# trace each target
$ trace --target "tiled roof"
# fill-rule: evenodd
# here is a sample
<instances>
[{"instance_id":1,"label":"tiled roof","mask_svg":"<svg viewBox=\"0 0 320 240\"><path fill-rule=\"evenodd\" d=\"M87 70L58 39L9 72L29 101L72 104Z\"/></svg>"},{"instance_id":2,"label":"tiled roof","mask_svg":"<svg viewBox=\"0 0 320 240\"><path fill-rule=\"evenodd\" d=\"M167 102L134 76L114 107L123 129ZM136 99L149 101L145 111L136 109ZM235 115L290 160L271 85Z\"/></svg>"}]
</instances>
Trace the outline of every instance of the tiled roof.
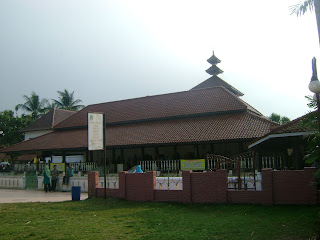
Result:
<instances>
[{"instance_id":1,"label":"tiled roof","mask_svg":"<svg viewBox=\"0 0 320 240\"><path fill-rule=\"evenodd\" d=\"M200 89L211 88L211 87L222 86L224 87L238 96L243 96L244 94L237 89L232 86L220 78L216 76L213 76L199 84L190 90Z\"/></svg>"},{"instance_id":2,"label":"tiled roof","mask_svg":"<svg viewBox=\"0 0 320 240\"><path fill-rule=\"evenodd\" d=\"M20 156L19 156L17 160L20 161L33 161L36 156L36 154L24 154Z\"/></svg>"},{"instance_id":3,"label":"tiled roof","mask_svg":"<svg viewBox=\"0 0 320 240\"><path fill-rule=\"evenodd\" d=\"M252 148L258 145L271 139L278 138L278 137L303 136L309 135L315 131L314 128L310 127L305 124L301 124L312 114L315 114L315 112L311 112L287 123L286 124L273 126L270 131L263 136L260 137L256 139L250 144L249 148Z\"/></svg>"},{"instance_id":4,"label":"tiled roof","mask_svg":"<svg viewBox=\"0 0 320 240\"><path fill-rule=\"evenodd\" d=\"M223 87L211 87L213 88L200 89L175 93L166 94L126 100L90 105L86 107L69 118L57 125L54 129L65 128L83 127L87 125L87 116L88 112L104 112L106 115L106 123L108 124L125 123L139 121L144 121L158 119L166 119L175 118L183 116L191 116L222 113L220 112L228 113L238 111L246 111L250 106L244 102L231 92Z\"/></svg>"},{"instance_id":5,"label":"tiled roof","mask_svg":"<svg viewBox=\"0 0 320 240\"><path fill-rule=\"evenodd\" d=\"M314 129L310 127L301 125L303 124L301 123L312 114L315 114L315 112L311 112L313 113L309 113L287 123L279 126L273 127L268 135L271 134L291 133L301 132L305 132L314 131Z\"/></svg>"},{"instance_id":6,"label":"tiled roof","mask_svg":"<svg viewBox=\"0 0 320 240\"><path fill-rule=\"evenodd\" d=\"M106 132L106 142L107 146L121 146L163 144L188 143L216 141L224 141L244 139L250 140L264 135L269 132L270 126L274 124L262 117L249 112L242 112L240 113L226 114L207 116L203 116L187 118L171 119L127 124L113 125L107 127ZM87 128L77 129L52 132L14 145L2 150L4 152L45 150L82 149L87 149Z\"/></svg>"},{"instance_id":7,"label":"tiled roof","mask_svg":"<svg viewBox=\"0 0 320 240\"><path fill-rule=\"evenodd\" d=\"M4 162L5 160L5 162L10 160L10 157L8 156L4 153L0 153L0 162Z\"/></svg>"},{"instance_id":8,"label":"tiled roof","mask_svg":"<svg viewBox=\"0 0 320 240\"><path fill-rule=\"evenodd\" d=\"M49 130L53 128L53 127L69 117L76 113L77 112L66 110L54 108L56 109L52 110L51 110L39 119L32 123L28 126L20 131L21 132L26 132L44 130Z\"/></svg>"}]
</instances>

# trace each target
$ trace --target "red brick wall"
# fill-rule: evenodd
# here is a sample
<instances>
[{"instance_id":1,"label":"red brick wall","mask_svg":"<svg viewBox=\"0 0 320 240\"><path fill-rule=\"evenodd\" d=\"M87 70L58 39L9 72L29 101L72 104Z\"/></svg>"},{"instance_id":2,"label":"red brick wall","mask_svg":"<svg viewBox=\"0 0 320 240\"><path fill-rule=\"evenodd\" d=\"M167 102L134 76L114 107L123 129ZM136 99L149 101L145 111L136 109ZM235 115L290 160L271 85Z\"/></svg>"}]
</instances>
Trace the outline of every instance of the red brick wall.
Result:
<instances>
[{"instance_id":1,"label":"red brick wall","mask_svg":"<svg viewBox=\"0 0 320 240\"><path fill-rule=\"evenodd\" d=\"M191 201L199 203L223 203L227 202L227 174L227 170L220 170L213 172L201 173L197 172L195 173L191 173Z\"/></svg>"},{"instance_id":2,"label":"red brick wall","mask_svg":"<svg viewBox=\"0 0 320 240\"><path fill-rule=\"evenodd\" d=\"M231 203L241 203L260 204L266 204L268 205L273 203L272 196L272 169L263 169L262 172L262 191L246 190L228 190L228 202Z\"/></svg>"},{"instance_id":3,"label":"red brick wall","mask_svg":"<svg viewBox=\"0 0 320 240\"><path fill-rule=\"evenodd\" d=\"M107 196L122 198L135 201L185 202L206 203L240 203L263 204L317 204L317 194L316 187L311 183L315 172L315 168L305 168L304 170L298 171L272 171L272 169L266 169L262 170L262 191L242 190L227 190L227 171L225 170L203 173L194 173L191 171L183 171L183 190L155 190L156 180L155 172L139 173L135 173L119 172L119 189L107 189ZM94 192L97 197L104 197L104 188L98 188L96 175L89 173L88 177L89 193L90 197Z\"/></svg>"},{"instance_id":4,"label":"red brick wall","mask_svg":"<svg viewBox=\"0 0 320 240\"><path fill-rule=\"evenodd\" d=\"M106 195L107 197L116 198L121 198L120 191L119 189L115 189L107 188L106 191ZM104 198L104 188L97 188L96 191L96 197L99 198Z\"/></svg>"},{"instance_id":5,"label":"red brick wall","mask_svg":"<svg viewBox=\"0 0 320 240\"><path fill-rule=\"evenodd\" d=\"M273 186L274 204L317 204L317 196L316 187L312 184L313 176L315 172L315 168L305 168L304 170L288 171L273 171Z\"/></svg>"},{"instance_id":6,"label":"red brick wall","mask_svg":"<svg viewBox=\"0 0 320 240\"><path fill-rule=\"evenodd\" d=\"M125 197L127 200L138 201L154 201L154 192L156 184L156 172L147 172L145 173L127 173L126 176L126 182L125 186L126 188Z\"/></svg>"},{"instance_id":7,"label":"red brick wall","mask_svg":"<svg viewBox=\"0 0 320 240\"><path fill-rule=\"evenodd\" d=\"M155 190L154 193L155 199L153 200L160 202L184 202L183 199L183 190Z\"/></svg>"},{"instance_id":8,"label":"red brick wall","mask_svg":"<svg viewBox=\"0 0 320 240\"><path fill-rule=\"evenodd\" d=\"M181 201L185 203L187 203L192 202L191 181L191 175L192 171L184 171L182 172L182 176L183 188L182 197Z\"/></svg>"}]
</instances>

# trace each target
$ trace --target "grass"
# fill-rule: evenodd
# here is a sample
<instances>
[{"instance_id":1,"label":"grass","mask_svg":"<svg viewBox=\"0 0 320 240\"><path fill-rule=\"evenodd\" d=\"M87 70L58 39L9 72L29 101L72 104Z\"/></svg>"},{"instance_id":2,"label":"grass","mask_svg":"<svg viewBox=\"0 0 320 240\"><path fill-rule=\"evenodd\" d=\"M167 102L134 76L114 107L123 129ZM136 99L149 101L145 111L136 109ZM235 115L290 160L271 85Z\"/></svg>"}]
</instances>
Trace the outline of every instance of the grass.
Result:
<instances>
[{"instance_id":1,"label":"grass","mask_svg":"<svg viewBox=\"0 0 320 240\"><path fill-rule=\"evenodd\" d=\"M171 203L146 203L132 202L116 199L91 199L78 202L42 203L28 203L0 204L0 239L124 239L228 239L315 239L318 228L317 218L320 206L268 206L246 205L191 204Z\"/></svg>"}]
</instances>

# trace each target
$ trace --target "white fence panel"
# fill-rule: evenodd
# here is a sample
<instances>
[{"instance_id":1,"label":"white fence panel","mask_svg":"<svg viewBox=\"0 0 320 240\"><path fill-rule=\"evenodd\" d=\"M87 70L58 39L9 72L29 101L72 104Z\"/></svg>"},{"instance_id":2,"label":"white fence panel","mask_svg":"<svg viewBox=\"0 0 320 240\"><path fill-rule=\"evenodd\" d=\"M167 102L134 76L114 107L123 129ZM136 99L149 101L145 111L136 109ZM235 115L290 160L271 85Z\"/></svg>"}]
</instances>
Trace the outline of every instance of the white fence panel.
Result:
<instances>
[{"instance_id":1,"label":"white fence panel","mask_svg":"<svg viewBox=\"0 0 320 240\"><path fill-rule=\"evenodd\" d=\"M25 177L23 176L0 176L0 188L18 189L24 189L25 187Z\"/></svg>"}]
</instances>

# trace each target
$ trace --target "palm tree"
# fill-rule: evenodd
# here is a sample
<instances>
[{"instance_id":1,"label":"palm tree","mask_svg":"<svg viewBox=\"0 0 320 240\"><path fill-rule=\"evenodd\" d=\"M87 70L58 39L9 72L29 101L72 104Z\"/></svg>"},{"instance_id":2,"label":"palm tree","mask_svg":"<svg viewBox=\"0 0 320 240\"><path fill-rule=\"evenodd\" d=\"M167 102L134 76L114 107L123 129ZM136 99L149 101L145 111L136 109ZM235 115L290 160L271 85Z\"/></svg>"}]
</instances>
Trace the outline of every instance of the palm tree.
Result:
<instances>
[{"instance_id":1,"label":"palm tree","mask_svg":"<svg viewBox=\"0 0 320 240\"><path fill-rule=\"evenodd\" d=\"M50 104L49 101L45 108L45 111L48 112L51 110L53 110L57 107L56 106L55 102L51 102Z\"/></svg>"},{"instance_id":2,"label":"palm tree","mask_svg":"<svg viewBox=\"0 0 320 240\"><path fill-rule=\"evenodd\" d=\"M73 97L74 92L70 93L65 89L63 92L59 91L57 91L60 96L59 96L58 100L54 100L53 98L54 104L55 104L57 108L68 110L75 110L73 111L79 110L85 106L83 105L76 105L81 102L82 102L80 99L74 100L74 95Z\"/></svg>"},{"instance_id":3,"label":"palm tree","mask_svg":"<svg viewBox=\"0 0 320 240\"><path fill-rule=\"evenodd\" d=\"M34 92L32 92L30 97L29 98L26 94L22 97L27 101L25 103L16 105L15 110L17 111L20 109L25 110L23 111L31 112L32 117L33 119L37 119L37 118L45 113L45 106L48 102L48 100L46 99L42 99L40 100L39 96Z\"/></svg>"},{"instance_id":4,"label":"palm tree","mask_svg":"<svg viewBox=\"0 0 320 240\"><path fill-rule=\"evenodd\" d=\"M319 42L320 44L320 0L306 0L304 1L299 3L288 8L291 10L291 14L297 13L296 14L297 16L302 15L303 15L309 10L311 13L314 9L316 16L318 32Z\"/></svg>"}]
</instances>

